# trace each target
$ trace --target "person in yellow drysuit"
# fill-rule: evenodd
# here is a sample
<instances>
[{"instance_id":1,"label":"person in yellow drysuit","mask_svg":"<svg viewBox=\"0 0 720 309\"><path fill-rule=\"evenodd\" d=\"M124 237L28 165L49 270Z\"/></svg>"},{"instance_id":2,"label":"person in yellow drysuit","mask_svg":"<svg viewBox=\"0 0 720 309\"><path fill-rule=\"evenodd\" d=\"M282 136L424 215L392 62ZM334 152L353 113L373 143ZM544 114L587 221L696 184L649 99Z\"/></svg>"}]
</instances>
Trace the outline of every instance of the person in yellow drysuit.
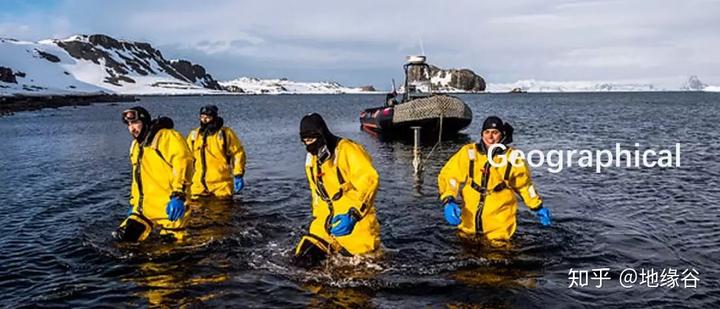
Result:
<instances>
[{"instance_id":1,"label":"person in yellow drysuit","mask_svg":"<svg viewBox=\"0 0 720 309\"><path fill-rule=\"evenodd\" d=\"M542 225L547 226L551 224L550 211L543 206L543 201L532 183L529 168L523 158L515 158L512 148L506 146L512 142L512 127L497 117L491 116L484 121L481 134L481 141L476 144L467 144L451 157L442 169L438 177L438 185L440 198L444 206L444 213L446 220L450 225L457 226L462 234L483 236L492 242L509 240L515 232L517 204L515 193L521 196L526 206L537 214ZM488 158L488 150L492 150L492 159L496 163L492 165ZM507 164L503 164L501 154L505 156ZM457 200L460 193L462 197L461 205Z\"/></svg>"},{"instance_id":2,"label":"person in yellow drysuit","mask_svg":"<svg viewBox=\"0 0 720 309\"><path fill-rule=\"evenodd\" d=\"M295 263L305 267L315 266L329 255L338 253L347 256L368 254L375 251L380 246L380 226L376 216L374 201L378 186L378 175L372 164L372 159L359 143L333 135L320 115L314 112L302 118L300 125L300 137L308 152L305 164L306 174L310 189L313 220L310 225L308 234L302 237L295 251Z\"/></svg>"},{"instance_id":3,"label":"person in yellow drysuit","mask_svg":"<svg viewBox=\"0 0 720 309\"><path fill-rule=\"evenodd\" d=\"M180 133L173 129L173 122L170 118L162 117L152 120L148 111L142 107L138 106L124 111L121 118L128 127L128 131L134 139L130 147L130 161L132 165L132 179L130 200L131 208L128 213L128 217L113 234L116 239L123 241L140 241L146 239L155 227L159 227L161 235L168 235L175 239L182 239L190 212L185 206L185 198L189 192L192 170L192 157L185 141Z\"/></svg>"},{"instance_id":4,"label":"person in yellow drysuit","mask_svg":"<svg viewBox=\"0 0 720 309\"><path fill-rule=\"evenodd\" d=\"M187 140L194 158L194 172L191 190L192 199L200 197L212 197L220 199L231 199L234 192L238 193L244 188L244 177L246 158L243 146L234 131L230 127L225 127L223 118L218 116L218 108L214 105L208 105L201 108L199 117L200 127L190 131Z\"/></svg>"}]
</instances>

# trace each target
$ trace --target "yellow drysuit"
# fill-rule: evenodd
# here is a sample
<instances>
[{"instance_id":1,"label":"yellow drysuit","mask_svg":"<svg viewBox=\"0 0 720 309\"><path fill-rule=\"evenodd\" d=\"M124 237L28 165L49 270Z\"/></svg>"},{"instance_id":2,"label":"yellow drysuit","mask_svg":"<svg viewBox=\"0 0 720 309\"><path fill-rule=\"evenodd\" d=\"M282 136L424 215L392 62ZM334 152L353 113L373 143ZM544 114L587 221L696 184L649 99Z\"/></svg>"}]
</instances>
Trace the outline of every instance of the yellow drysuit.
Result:
<instances>
[{"instance_id":1,"label":"yellow drysuit","mask_svg":"<svg viewBox=\"0 0 720 309\"><path fill-rule=\"evenodd\" d=\"M233 176L244 176L246 159L244 149L239 139L233 130L227 127L223 127L213 133L201 133L199 128L192 130L187 137L187 143L190 147L195 161L194 165L195 171L192 182L191 193L193 197L204 196L212 196L223 199L231 198L234 191Z\"/></svg>"},{"instance_id":2,"label":"yellow drysuit","mask_svg":"<svg viewBox=\"0 0 720 309\"><path fill-rule=\"evenodd\" d=\"M516 220L517 202L515 194L519 194L528 208L535 211L542 207L542 200L536 191L532 182L529 168L524 160L518 158L516 167L509 163L499 167L493 167L488 161L487 155L475 144L467 144L451 157L442 169L438 177L438 184L441 201L445 201L449 198L457 199L460 192L462 192L462 206L461 223L458 228L462 233L470 235L483 235L490 240L497 240L502 241L510 239L516 229ZM512 156L513 148L509 148L504 152L509 161ZM493 162L502 163L501 159L496 155Z\"/></svg>"},{"instance_id":3,"label":"yellow drysuit","mask_svg":"<svg viewBox=\"0 0 720 309\"><path fill-rule=\"evenodd\" d=\"M159 225L163 234L170 232L180 239L182 234L173 232L183 229L187 222L190 212L186 205L185 216L173 222L169 220L166 211L166 207L173 192L188 194L191 181L192 167L192 157L184 139L180 133L175 130L163 128L151 133L146 144L141 144L133 140L130 149L130 161L132 165L132 179L130 202L133 208L133 218L139 214L146 224L148 220L154 225ZM148 229L139 240L145 239L150 233Z\"/></svg>"},{"instance_id":4,"label":"yellow drysuit","mask_svg":"<svg viewBox=\"0 0 720 309\"><path fill-rule=\"evenodd\" d=\"M377 249L380 244L380 226L377 220L374 201L378 186L378 175L372 164L372 160L362 146L348 139L340 139L335 149L333 156L318 166L317 156L307 154L305 167L312 198L312 210L313 220L310 225L308 239L303 239L295 251L297 256L303 241L308 240L329 254L338 252L348 255L356 255L368 253ZM360 218L349 235L337 237L330 235L331 223L333 216L350 212L352 207L358 213Z\"/></svg>"}]
</instances>

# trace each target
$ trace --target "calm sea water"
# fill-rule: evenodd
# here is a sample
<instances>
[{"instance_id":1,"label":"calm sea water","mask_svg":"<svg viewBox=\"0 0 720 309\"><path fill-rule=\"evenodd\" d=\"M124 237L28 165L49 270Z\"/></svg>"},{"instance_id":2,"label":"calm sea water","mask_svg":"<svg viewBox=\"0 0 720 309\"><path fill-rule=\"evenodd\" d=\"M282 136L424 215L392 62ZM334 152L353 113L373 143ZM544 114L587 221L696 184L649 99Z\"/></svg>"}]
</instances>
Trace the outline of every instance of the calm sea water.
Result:
<instances>
[{"instance_id":1,"label":"calm sea water","mask_svg":"<svg viewBox=\"0 0 720 309\"><path fill-rule=\"evenodd\" d=\"M381 101L384 96L364 95L235 96L223 97L145 97L139 102L154 114L170 115L183 135L197 124L197 112L203 104L218 104L226 123L239 133L248 155L247 188L232 205L214 205L194 223L190 239L182 244L118 245L109 236L126 213L131 171L127 156L130 138L120 119L120 112L134 103L107 104L23 113L0 119L0 138L4 141L0 163L0 304L5 307L32 306L129 306L336 307L444 307L449 305L509 308L520 307L668 307L717 308L720 304L720 142L720 95L709 93L615 93L607 94L491 94L460 96L470 105L476 118L463 137L443 142L428 160L421 188L412 177L412 145L396 142L380 142L359 131L358 112ZM478 244L461 242L443 219L441 205L437 202L436 176L443 163L463 144L477 139L483 118L497 114L515 126L515 146L521 149L613 149L616 143L639 148L671 149L681 142L681 167L669 169L610 168L599 174L576 166L555 174L535 167L534 180L554 216L555 226L542 229L525 206L520 206L518 232L509 248L494 249ZM306 272L289 264L289 254L310 220L309 195L303 169L305 154L297 133L300 117L309 112L321 112L335 133L362 143L370 153L382 179L376 205L382 227L383 255L375 260L336 260L325 268ZM622 270L655 270L697 270L697 287L649 287L639 279L630 289L618 283ZM586 287L570 287L569 270L588 270L607 267L609 278L600 289L591 278Z\"/></svg>"}]
</instances>

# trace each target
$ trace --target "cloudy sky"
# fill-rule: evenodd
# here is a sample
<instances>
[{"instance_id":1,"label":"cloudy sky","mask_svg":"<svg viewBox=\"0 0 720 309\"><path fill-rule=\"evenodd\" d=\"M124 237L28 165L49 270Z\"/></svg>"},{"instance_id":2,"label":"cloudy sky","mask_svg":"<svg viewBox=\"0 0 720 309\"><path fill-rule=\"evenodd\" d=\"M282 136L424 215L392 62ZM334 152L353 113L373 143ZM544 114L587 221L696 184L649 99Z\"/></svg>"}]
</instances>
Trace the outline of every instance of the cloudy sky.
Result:
<instances>
[{"instance_id":1,"label":"cloudy sky","mask_svg":"<svg viewBox=\"0 0 720 309\"><path fill-rule=\"evenodd\" d=\"M389 88L391 78L398 80L402 77L401 65L406 55L424 52L432 63L445 68L470 68L491 83L504 83L524 79L566 81L573 80L638 81L676 88L686 81L690 75L696 75L707 84L720 85L720 0L651 1L641 0L574 0L558 1L522 0L504 1L336 1L122 1L28 1L2 0L0 4L0 36L32 41L48 38L64 38L74 34L104 33L120 39L150 42L168 58L185 58L201 64L217 79L230 79L240 76L268 78L283 77L301 81L334 80L347 85L372 84L379 88Z\"/></svg>"}]
</instances>

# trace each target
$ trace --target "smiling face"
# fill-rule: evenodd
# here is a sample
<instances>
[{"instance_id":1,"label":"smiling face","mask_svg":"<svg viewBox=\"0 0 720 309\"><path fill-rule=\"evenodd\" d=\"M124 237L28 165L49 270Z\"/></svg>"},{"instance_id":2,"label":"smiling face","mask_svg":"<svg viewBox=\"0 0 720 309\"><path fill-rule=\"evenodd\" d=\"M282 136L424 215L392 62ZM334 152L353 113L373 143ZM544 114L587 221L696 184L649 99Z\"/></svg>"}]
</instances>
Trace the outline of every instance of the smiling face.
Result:
<instances>
[{"instance_id":1,"label":"smiling face","mask_svg":"<svg viewBox=\"0 0 720 309\"><path fill-rule=\"evenodd\" d=\"M496 129L487 129L482 132L482 140L486 147L489 147L494 144L498 144L500 141L502 137L502 135L500 131Z\"/></svg>"},{"instance_id":2,"label":"smiling face","mask_svg":"<svg viewBox=\"0 0 720 309\"><path fill-rule=\"evenodd\" d=\"M131 121L127 122L127 124L128 130L132 137L137 139L141 133L143 128L143 122L139 120L133 120L135 121Z\"/></svg>"}]
</instances>

